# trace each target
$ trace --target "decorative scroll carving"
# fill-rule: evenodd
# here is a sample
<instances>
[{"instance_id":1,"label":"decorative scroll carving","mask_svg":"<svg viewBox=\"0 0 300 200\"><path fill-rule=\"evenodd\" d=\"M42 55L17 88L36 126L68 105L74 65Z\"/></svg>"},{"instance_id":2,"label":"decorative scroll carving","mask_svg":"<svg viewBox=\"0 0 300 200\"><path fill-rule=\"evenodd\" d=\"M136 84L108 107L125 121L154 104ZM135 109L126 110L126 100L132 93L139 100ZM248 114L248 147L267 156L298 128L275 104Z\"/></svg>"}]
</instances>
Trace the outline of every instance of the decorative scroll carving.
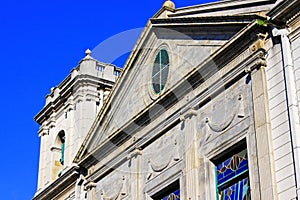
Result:
<instances>
[{"instance_id":1,"label":"decorative scroll carving","mask_svg":"<svg viewBox=\"0 0 300 200\"><path fill-rule=\"evenodd\" d=\"M160 164L159 164L155 162L151 159L150 161L149 159L149 163L151 167L154 172L160 172L167 168L170 163L172 159L172 156L170 156L168 160L167 158L167 162Z\"/></svg>"},{"instance_id":2,"label":"decorative scroll carving","mask_svg":"<svg viewBox=\"0 0 300 200\"><path fill-rule=\"evenodd\" d=\"M102 191L100 195L100 200L121 200L127 197L128 195L126 183L126 178L124 175L122 179L122 185L118 188L120 188L117 193L118 194L112 195L109 197L107 196L103 190Z\"/></svg>"},{"instance_id":3,"label":"decorative scroll carving","mask_svg":"<svg viewBox=\"0 0 300 200\"><path fill-rule=\"evenodd\" d=\"M236 112L233 112L229 117L229 118L222 123L218 124L211 122L209 118L206 118L206 122L211 130L215 132L221 132L225 130L230 126L234 119L236 115Z\"/></svg>"},{"instance_id":4,"label":"decorative scroll carving","mask_svg":"<svg viewBox=\"0 0 300 200\"><path fill-rule=\"evenodd\" d=\"M138 148L138 147L134 149L127 157L127 159L133 159L131 158L135 157L139 155L142 155L143 154L143 150L142 152L141 148Z\"/></svg>"},{"instance_id":5,"label":"decorative scroll carving","mask_svg":"<svg viewBox=\"0 0 300 200\"><path fill-rule=\"evenodd\" d=\"M236 117L241 118L245 117L244 104L242 95L239 95L237 99L237 101L235 109L231 109L234 111L231 111L229 115L225 116L225 118L222 122L218 123L213 122L210 118L206 118L205 121L206 124L205 127L206 136L205 141L208 141L213 133L213 132L218 133L220 133L228 129L233 122ZM215 115L219 115L219 112L218 114Z\"/></svg>"},{"instance_id":6,"label":"decorative scroll carving","mask_svg":"<svg viewBox=\"0 0 300 200\"><path fill-rule=\"evenodd\" d=\"M260 67L265 67L267 66L267 62L265 57L266 53L266 51L264 50L260 50L262 51L257 51L257 52L253 58L246 62L245 65L246 66L244 70L246 73L250 73L255 69L259 68ZM251 51L255 51L257 50L256 48L258 47L254 47L254 50L252 47Z\"/></svg>"},{"instance_id":7,"label":"decorative scroll carving","mask_svg":"<svg viewBox=\"0 0 300 200\"><path fill-rule=\"evenodd\" d=\"M193 116L197 116L197 111L192 108L188 108L185 110L181 111L180 116L180 121L183 121L188 118Z\"/></svg>"},{"instance_id":8,"label":"decorative scroll carving","mask_svg":"<svg viewBox=\"0 0 300 200\"><path fill-rule=\"evenodd\" d=\"M165 162L158 163L160 162L158 161L154 161L156 160L152 158L148 160L149 169L149 173L147 176L147 180L150 180L152 177L154 173L159 173L166 169L172 162L176 162L180 160L179 145L177 141L179 140L175 139L173 145L175 146L173 147L169 147L175 151L166 158L168 159L164 159Z\"/></svg>"}]
</instances>

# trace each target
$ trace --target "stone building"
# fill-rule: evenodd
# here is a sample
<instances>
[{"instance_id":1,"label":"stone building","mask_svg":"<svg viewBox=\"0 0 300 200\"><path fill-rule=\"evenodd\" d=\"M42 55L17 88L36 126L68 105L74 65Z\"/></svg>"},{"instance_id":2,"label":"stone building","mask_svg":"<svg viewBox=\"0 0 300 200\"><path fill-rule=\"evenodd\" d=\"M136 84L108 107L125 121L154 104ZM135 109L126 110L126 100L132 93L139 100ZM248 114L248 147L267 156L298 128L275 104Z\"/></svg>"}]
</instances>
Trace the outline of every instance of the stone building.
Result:
<instances>
[{"instance_id":1,"label":"stone building","mask_svg":"<svg viewBox=\"0 0 300 200\"><path fill-rule=\"evenodd\" d=\"M118 79L120 69L112 65L99 62L91 57L90 52L61 84L53 89L46 99L46 106L36 115L35 120L41 125L39 133L41 144L38 189L33 199L94 200L148 200L169 199L194 200L203 199L207 200L218 199L244 200L248 199L275 200L300 199L300 128L299 124L300 78L300 0L277 1L269 0L229 0L181 8L176 8L174 3L167 0L162 7L149 21L127 61Z\"/></svg>"}]
</instances>

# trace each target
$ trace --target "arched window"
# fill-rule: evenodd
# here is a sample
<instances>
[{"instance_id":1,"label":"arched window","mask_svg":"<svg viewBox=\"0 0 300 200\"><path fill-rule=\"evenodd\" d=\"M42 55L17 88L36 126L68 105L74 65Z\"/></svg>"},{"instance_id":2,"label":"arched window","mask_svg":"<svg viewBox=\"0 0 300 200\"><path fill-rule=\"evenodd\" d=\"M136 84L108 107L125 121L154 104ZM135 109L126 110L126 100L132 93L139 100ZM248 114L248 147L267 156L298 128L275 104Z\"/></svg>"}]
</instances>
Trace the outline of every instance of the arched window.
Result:
<instances>
[{"instance_id":1,"label":"arched window","mask_svg":"<svg viewBox=\"0 0 300 200\"><path fill-rule=\"evenodd\" d=\"M62 129L62 131L60 131L58 135L60 142L59 142L61 146L61 155L60 162L63 166L64 165L64 161L65 145L65 133Z\"/></svg>"},{"instance_id":2,"label":"arched window","mask_svg":"<svg viewBox=\"0 0 300 200\"><path fill-rule=\"evenodd\" d=\"M169 70L169 65L170 65L169 61L169 57L168 53L166 49L161 49L157 54L155 58L152 70L152 84L153 90L155 93L156 94L160 94L164 89L167 82Z\"/></svg>"},{"instance_id":3,"label":"arched window","mask_svg":"<svg viewBox=\"0 0 300 200\"><path fill-rule=\"evenodd\" d=\"M54 143L51 148L52 153L51 157L52 161L52 179L53 181L57 179L61 174L65 161L65 134L64 130L62 130L56 135Z\"/></svg>"}]
</instances>

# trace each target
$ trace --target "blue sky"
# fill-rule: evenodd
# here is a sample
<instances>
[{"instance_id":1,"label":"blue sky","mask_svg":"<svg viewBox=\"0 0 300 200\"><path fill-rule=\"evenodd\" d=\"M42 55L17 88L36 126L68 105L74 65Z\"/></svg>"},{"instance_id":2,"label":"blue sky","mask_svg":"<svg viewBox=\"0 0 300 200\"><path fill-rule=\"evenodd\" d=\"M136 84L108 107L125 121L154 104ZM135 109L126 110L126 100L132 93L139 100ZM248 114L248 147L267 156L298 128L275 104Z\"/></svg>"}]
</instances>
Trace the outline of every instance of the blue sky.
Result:
<instances>
[{"instance_id":1,"label":"blue sky","mask_svg":"<svg viewBox=\"0 0 300 200\"><path fill-rule=\"evenodd\" d=\"M84 56L84 51L88 48L93 49L101 42L116 34L131 29L144 27L148 19L160 9L165 0L155 0L107 1L93 0L85 1L81 0L45 1L30 0L24 1L14 0L0 2L0 20L1 24L0 39L0 52L2 76L0 80L1 86L1 95L0 102L2 106L0 132L2 138L0 142L2 154L0 193L0 199L11 200L22 200L31 199L36 191L38 168L39 149L38 124L32 119L44 105L46 96L52 87L59 84L79 62ZM209 0L175 0L176 7L188 6L205 2ZM122 65L122 60L116 63Z\"/></svg>"}]
</instances>

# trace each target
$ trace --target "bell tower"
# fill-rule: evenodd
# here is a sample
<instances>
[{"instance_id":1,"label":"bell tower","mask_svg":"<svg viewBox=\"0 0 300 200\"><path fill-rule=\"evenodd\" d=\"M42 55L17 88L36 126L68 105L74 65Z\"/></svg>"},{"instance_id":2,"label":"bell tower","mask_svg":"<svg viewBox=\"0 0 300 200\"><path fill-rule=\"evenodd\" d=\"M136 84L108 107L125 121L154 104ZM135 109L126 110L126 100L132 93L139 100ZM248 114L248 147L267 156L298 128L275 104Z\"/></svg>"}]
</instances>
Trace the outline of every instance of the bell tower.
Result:
<instances>
[{"instance_id":1,"label":"bell tower","mask_svg":"<svg viewBox=\"0 0 300 200\"><path fill-rule=\"evenodd\" d=\"M39 131L40 143L40 156L38 182L38 191L48 186L59 177L73 165L73 160L84 139L95 119L104 102L121 71L121 69L111 64L102 63L92 58L90 49L88 49L84 58L80 61L78 66L71 70L71 73L57 86L52 88L50 92L46 97L46 101L45 105L35 117L35 121L40 125Z\"/></svg>"}]
</instances>

